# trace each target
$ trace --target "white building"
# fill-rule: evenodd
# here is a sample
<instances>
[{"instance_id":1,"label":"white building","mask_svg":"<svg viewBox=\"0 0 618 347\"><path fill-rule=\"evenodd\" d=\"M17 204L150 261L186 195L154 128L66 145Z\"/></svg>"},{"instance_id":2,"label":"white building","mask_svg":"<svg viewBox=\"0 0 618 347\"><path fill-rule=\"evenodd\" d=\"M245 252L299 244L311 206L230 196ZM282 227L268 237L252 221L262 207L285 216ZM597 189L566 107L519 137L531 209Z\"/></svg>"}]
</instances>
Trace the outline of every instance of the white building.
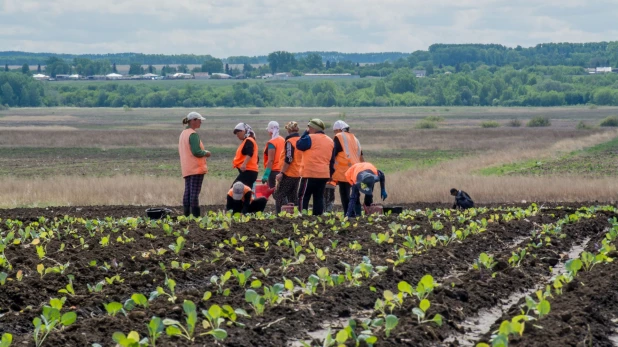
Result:
<instances>
[{"instance_id":1,"label":"white building","mask_svg":"<svg viewBox=\"0 0 618 347\"><path fill-rule=\"evenodd\" d=\"M106 79L116 80L119 79L120 79L124 76L116 73L111 73L107 75L106 74Z\"/></svg>"},{"instance_id":2,"label":"white building","mask_svg":"<svg viewBox=\"0 0 618 347\"><path fill-rule=\"evenodd\" d=\"M48 80L49 78L50 77L43 74L36 74L34 75L33 76L34 79L42 81L43 80Z\"/></svg>"}]
</instances>

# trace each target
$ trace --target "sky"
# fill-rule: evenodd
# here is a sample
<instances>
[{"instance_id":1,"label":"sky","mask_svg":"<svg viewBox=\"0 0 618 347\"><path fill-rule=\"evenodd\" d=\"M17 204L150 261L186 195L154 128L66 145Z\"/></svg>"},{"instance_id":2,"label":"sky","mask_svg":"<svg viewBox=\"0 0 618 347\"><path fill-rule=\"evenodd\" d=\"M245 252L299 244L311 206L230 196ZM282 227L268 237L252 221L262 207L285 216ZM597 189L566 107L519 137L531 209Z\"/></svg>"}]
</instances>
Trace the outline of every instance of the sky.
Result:
<instances>
[{"instance_id":1,"label":"sky","mask_svg":"<svg viewBox=\"0 0 618 347\"><path fill-rule=\"evenodd\" d=\"M526 47L548 42L589 42L618 40L618 0L339 0L52 0L0 0L0 51L14 50L19 51L81 54L86 53L115 53L128 52L174 54L208 54L222 58L239 55L263 55L279 50L294 52L315 51L363 52L410 52L427 49L433 43L495 43L513 47L519 45Z\"/></svg>"}]
</instances>

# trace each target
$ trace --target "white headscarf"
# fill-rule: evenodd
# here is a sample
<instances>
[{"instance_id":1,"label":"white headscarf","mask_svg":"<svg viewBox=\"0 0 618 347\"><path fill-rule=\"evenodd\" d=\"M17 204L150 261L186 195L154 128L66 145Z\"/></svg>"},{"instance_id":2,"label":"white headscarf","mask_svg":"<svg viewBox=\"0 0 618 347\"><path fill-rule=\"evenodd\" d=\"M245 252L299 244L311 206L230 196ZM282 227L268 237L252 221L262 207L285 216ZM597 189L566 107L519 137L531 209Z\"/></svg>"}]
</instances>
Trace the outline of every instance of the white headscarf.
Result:
<instances>
[{"instance_id":1,"label":"white headscarf","mask_svg":"<svg viewBox=\"0 0 618 347\"><path fill-rule=\"evenodd\" d=\"M270 121L266 130L272 133L271 139L275 139L275 138L279 137L279 126L278 122L274 121Z\"/></svg>"},{"instance_id":2,"label":"white headscarf","mask_svg":"<svg viewBox=\"0 0 618 347\"><path fill-rule=\"evenodd\" d=\"M343 130L350 127L349 126L349 125L342 120L339 120L335 122L333 126L333 130Z\"/></svg>"},{"instance_id":3,"label":"white headscarf","mask_svg":"<svg viewBox=\"0 0 618 347\"><path fill-rule=\"evenodd\" d=\"M255 134L252 129L248 124L244 123L238 123L234 129L235 130L241 130L245 132L245 138L249 137L251 135L255 136Z\"/></svg>"}]
</instances>

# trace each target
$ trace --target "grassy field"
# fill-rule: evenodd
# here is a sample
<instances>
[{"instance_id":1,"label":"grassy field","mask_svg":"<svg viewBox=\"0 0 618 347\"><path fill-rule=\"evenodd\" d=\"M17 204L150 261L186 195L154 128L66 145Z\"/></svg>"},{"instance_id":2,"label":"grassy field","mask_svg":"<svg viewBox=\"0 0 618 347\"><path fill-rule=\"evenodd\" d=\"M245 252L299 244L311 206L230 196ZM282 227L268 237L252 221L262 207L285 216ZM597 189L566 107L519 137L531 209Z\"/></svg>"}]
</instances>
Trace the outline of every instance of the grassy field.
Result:
<instances>
[{"instance_id":1,"label":"grassy field","mask_svg":"<svg viewBox=\"0 0 618 347\"><path fill-rule=\"evenodd\" d=\"M292 119L302 124L315 117L323 119L329 126L337 119L345 119L362 143L366 159L387 173L390 202L449 201L448 189L452 186L462 187L479 201L514 201L535 199L566 200L613 199L618 191L610 181L616 171L617 133L610 128L576 129L582 119L589 124L597 124L608 115L618 114L618 108L479 108L353 108L197 109L207 118L199 132L204 144L214 154L209 161L208 183L202 195L202 203L220 204L236 172L230 166L238 141L231 131L235 124L242 121L254 126L260 146L267 140L266 124L273 119L282 124ZM177 148L178 135L182 130L181 120L191 109L132 109L37 108L0 111L0 206L100 204L178 204L182 189ZM552 126L543 128L509 127L510 119L520 119L522 123L539 114L551 118ZM436 129L416 129L416 124L429 117L438 119ZM500 122L501 127L486 129L480 123L489 120ZM567 185L577 184L581 189L570 189Z\"/></svg>"}]
</instances>

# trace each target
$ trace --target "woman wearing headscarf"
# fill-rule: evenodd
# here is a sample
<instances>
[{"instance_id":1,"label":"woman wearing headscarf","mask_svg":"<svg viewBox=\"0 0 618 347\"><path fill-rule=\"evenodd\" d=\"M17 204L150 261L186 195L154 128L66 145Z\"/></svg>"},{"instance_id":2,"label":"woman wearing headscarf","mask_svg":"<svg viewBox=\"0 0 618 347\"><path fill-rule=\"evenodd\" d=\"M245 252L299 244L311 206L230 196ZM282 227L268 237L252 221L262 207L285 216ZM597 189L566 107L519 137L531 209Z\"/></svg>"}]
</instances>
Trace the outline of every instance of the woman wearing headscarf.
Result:
<instances>
[{"instance_id":1,"label":"woman wearing headscarf","mask_svg":"<svg viewBox=\"0 0 618 347\"><path fill-rule=\"evenodd\" d=\"M206 158L210 157L211 153L205 150L202 142L196 131L201 126L201 122L206 119L196 112L191 112L183 119L182 124L186 126L179 138L179 152L182 174L185 181L185 188L183 198L184 215L188 217L191 214L196 217L200 216L199 197L201 191L204 175L208 172Z\"/></svg>"},{"instance_id":2,"label":"woman wearing headscarf","mask_svg":"<svg viewBox=\"0 0 618 347\"><path fill-rule=\"evenodd\" d=\"M265 171L262 179L262 183L268 182L269 188L274 188L276 184L276 177L281 170L282 166L281 155L285 142L284 138L279 133L279 124L275 121L270 121L266 130L267 130L270 136L263 153L264 155L264 163Z\"/></svg>"},{"instance_id":3,"label":"woman wearing headscarf","mask_svg":"<svg viewBox=\"0 0 618 347\"><path fill-rule=\"evenodd\" d=\"M273 194L276 203L277 213L281 212L281 206L289 203L293 203L298 206L298 188L301 177L300 174L301 169L303 152L296 150L296 142L300 139L298 122L290 121L285 127L289 135L285 139L284 149L281 154L280 162L283 162L281 171L276 177L278 182L276 190Z\"/></svg>"},{"instance_id":4,"label":"woman wearing headscarf","mask_svg":"<svg viewBox=\"0 0 618 347\"><path fill-rule=\"evenodd\" d=\"M244 183L246 186L253 187L254 184L258 177L259 149L255 138L255 134L250 126L245 123L238 123L234 129L234 133L240 141L242 141L237 150L233 162L233 168L237 168L239 173L234 183L239 181Z\"/></svg>"},{"instance_id":5,"label":"woman wearing headscarf","mask_svg":"<svg viewBox=\"0 0 618 347\"><path fill-rule=\"evenodd\" d=\"M332 179L339 187L339 192L342 205L343 211L347 211L350 197L351 186L345 176L346 171L355 164L359 163L364 161L361 145L357 138L350 132L350 126L342 120L337 120L332 127L335 134L334 141L334 147L331 159L331 169ZM361 208L360 203L355 208L358 214Z\"/></svg>"}]
</instances>

